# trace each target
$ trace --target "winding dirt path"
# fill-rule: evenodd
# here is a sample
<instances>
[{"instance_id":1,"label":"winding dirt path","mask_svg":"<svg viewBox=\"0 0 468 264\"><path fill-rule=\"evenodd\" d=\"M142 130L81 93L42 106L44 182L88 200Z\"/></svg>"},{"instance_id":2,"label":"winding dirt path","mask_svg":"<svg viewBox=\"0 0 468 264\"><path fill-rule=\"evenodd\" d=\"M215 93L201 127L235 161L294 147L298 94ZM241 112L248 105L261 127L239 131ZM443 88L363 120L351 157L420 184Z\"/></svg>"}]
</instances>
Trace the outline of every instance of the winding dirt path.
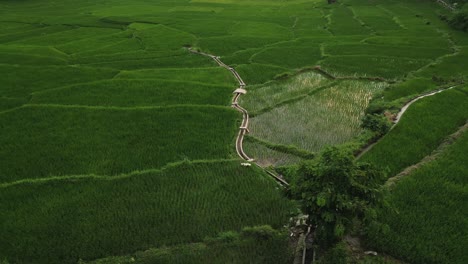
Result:
<instances>
[{"instance_id":1,"label":"winding dirt path","mask_svg":"<svg viewBox=\"0 0 468 264\"><path fill-rule=\"evenodd\" d=\"M401 118L411 105L421 99L427 97L455 88L457 86L452 86L448 88L435 91L415 97L415 98L409 101L401 108L393 122L393 124L388 133L398 124L401 119ZM365 148L356 155L356 159L358 159L371 149L386 136L383 136L375 142L371 144Z\"/></svg>"},{"instance_id":2,"label":"winding dirt path","mask_svg":"<svg viewBox=\"0 0 468 264\"><path fill-rule=\"evenodd\" d=\"M402 116L412 104L421 99L427 97L452 89L456 87L457 86L453 86L448 88L439 90L425 94L419 96L411 100L404 105L399 112L396 117L394 121L394 126L393 124L392 129L400 120Z\"/></svg>"},{"instance_id":3,"label":"winding dirt path","mask_svg":"<svg viewBox=\"0 0 468 264\"><path fill-rule=\"evenodd\" d=\"M232 107L242 113L243 117L241 125L239 129L238 135L236 139L236 151L239 157L247 161L252 162L253 160L244 152L243 147L243 141L245 134L249 132L248 127L249 122L249 118L248 111L240 106L238 103L238 100L242 94L246 94L247 91L245 89L246 84L245 83L235 69L227 65L221 61L219 57L214 55L198 51L188 48L189 51L193 53L198 54L212 58L218 65L230 71L234 76L237 80L239 84L239 88L233 91L234 95L232 101Z\"/></svg>"},{"instance_id":4,"label":"winding dirt path","mask_svg":"<svg viewBox=\"0 0 468 264\"><path fill-rule=\"evenodd\" d=\"M233 95L231 106L242 113L243 117L236 141L236 151L239 157L249 162L255 161L245 153L243 149L243 140L245 135L249 132L248 128L249 122L249 116L248 111L239 105L238 100L242 94L246 94L247 92L245 89L246 84L234 68L227 65L220 60L220 57L210 54L199 51L194 50L190 48L187 48L190 52L208 57L212 59L220 66L228 70L232 73L239 83L239 87L233 92L234 96ZM263 168L265 172L276 180L278 184L284 187L289 186L288 182L281 176L272 171L265 168L256 163L254 164L261 168Z\"/></svg>"}]
</instances>

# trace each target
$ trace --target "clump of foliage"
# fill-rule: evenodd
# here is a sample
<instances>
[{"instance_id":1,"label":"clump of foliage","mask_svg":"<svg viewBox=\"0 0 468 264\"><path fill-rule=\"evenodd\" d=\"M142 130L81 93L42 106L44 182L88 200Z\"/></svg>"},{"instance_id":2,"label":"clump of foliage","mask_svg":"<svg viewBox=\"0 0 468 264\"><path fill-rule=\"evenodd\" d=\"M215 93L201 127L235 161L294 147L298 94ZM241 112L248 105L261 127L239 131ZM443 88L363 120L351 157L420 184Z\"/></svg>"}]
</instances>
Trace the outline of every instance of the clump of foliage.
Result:
<instances>
[{"instance_id":1,"label":"clump of foliage","mask_svg":"<svg viewBox=\"0 0 468 264\"><path fill-rule=\"evenodd\" d=\"M347 250L345 242L340 242L328 251L326 253L320 260L319 263L322 264L348 264L350 261L350 257Z\"/></svg>"},{"instance_id":2,"label":"clump of foliage","mask_svg":"<svg viewBox=\"0 0 468 264\"><path fill-rule=\"evenodd\" d=\"M367 163L356 163L351 151L334 147L329 147L322 152L317 157L310 161L302 162L297 171L297 181L292 187L292 192L296 199L300 200L303 212L309 215L308 222L314 227L315 241L323 250L332 245L345 235L351 228L354 220L359 219L372 222L375 217L375 212L373 208L381 203L381 194L379 188L384 178L384 174Z\"/></svg>"},{"instance_id":3,"label":"clump of foliage","mask_svg":"<svg viewBox=\"0 0 468 264\"><path fill-rule=\"evenodd\" d=\"M461 30L467 32L468 30L468 4L464 4L462 8L453 15L449 20L449 25L456 29Z\"/></svg>"},{"instance_id":4,"label":"clump of foliage","mask_svg":"<svg viewBox=\"0 0 468 264\"><path fill-rule=\"evenodd\" d=\"M391 127L391 123L389 122L388 118L382 115L376 114L367 114L362 120L362 124L360 125L364 128L369 129L372 131L376 132L377 136L381 136L387 133Z\"/></svg>"}]
</instances>

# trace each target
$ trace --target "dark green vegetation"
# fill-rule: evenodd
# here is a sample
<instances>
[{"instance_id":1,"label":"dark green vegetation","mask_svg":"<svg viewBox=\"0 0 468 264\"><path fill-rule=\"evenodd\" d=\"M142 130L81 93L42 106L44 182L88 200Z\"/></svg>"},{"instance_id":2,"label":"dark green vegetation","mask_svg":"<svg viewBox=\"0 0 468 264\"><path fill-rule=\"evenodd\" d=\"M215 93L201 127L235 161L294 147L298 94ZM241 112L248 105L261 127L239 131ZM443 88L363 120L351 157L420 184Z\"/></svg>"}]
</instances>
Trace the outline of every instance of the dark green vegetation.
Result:
<instances>
[{"instance_id":1,"label":"dark green vegetation","mask_svg":"<svg viewBox=\"0 0 468 264\"><path fill-rule=\"evenodd\" d=\"M466 250L468 243L466 239L468 235L467 230L468 209L467 205L468 193L467 185L468 165L466 161L466 151L468 147L468 133L465 132L449 149L442 153L439 158L422 166L399 182L387 198L389 203L396 212L385 210L378 212L380 221L389 225L389 232L374 232L369 235L369 241L372 246L393 255L401 256L410 263L464 263L468 256Z\"/></svg>"},{"instance_id":2,"label":"dark green vegetation","mask_svg":"<svg viewBox=\"0 0 468 264\"><path fill-rule=\"evenodd\" d=\"M467 4L465 0L460 2L464 2L460 9L456 11L454 15L450 16L448 19L449 24L454 28L463 31L467 32L468 30L468 2Z\"/></svg>"},{"instance_id":3,"label":"dark green vegetation","mask_svg":"<svg viewBox=\"0 0 468 264\"><path fill-rule=\"evenodd\" d=\"M31 105L0 116L3 136L0 141L2 158L0 164L2 168L0 179L2 183L31 178L38 178L82 174L113 175L151 168L160 168L166 164L180 160L222 159L230 157L231 143L236 131L235 126L236 112L228 108L216 107L202 107L124 108L107 108L83 106L43 105ZM205 129L208 124L211 129Z\"/></svg>"},{"instance_id":4,"label":"dark green vegetation","mask_svg":"<svg viewBox=\"0 0 468 264\"><path fill-rule=\"evenodd\" d=\"M34 180L26 181L15 184L4 184L0 186L0 217L2 224L2 238L0 242L2 256L14 263L73 263L80 259L89 260L110 255L121 255L149 248L203 240L207 236L213 236L222 231L239 230L244 226L252 226L268 223L275 228L281 227L288 219L290 203L282 197L275 187L275 183L259 169L241 167L237 161L200 161L173 164L162 170L146 170L116 177L87 175L79 176L66 176L54 179Z\"/></svg>"},{"instance_id":5,"label":"dark green vegetation","mask_svg":"<svg viewBox=\"0 0 468 264\"><path fill-rule=\"evenodd\" d=\"M228 232L222 233L213 238L209 237L204 239L203 243L197 243L171 247L153 248L145 251L137 252L133 256L115 257L111 257L90 262L90 264L110 264L119 263L123 264L138 263L136 264L151 263L172 264L177 263L184 264L189 263L194 264L217 263L221 264L230 263L234 264L249 263L291 263L290 252L284 251L288 246L287 233L276 231L269 226L259 226L257 227L246 227L240 232Z\"/></svg>"},{"instance_id":6,"label":"dark green vegetation","mask_svg":"<svg viewBox=\"0 0 468 264\"><path fill-rule=\"evenodd\" d=\"M212 260L221 262L289 263L290 251L284 246L286 234L276 231L286 223L291 207L271 180L258 169L240 167L233 147L240 114L229 107L231 92L238 86L231 74L208 58L190 53L182 47L191 46L220 56L225 63L234 66L247 84L253 112L268 130L268 122L283 128L269 138L250 138L245 149L265 156L290 163L315 156L309 151L318 151L327 144L341 144L356 136L367 139L358 125L371 96L383 88L381 101L375 100L368 112L379 116L386 111L394 112L404 103L419 94L467 81L468 38L463 31L453 30L440 16L453 17L433 1L403 0L342 0L330 6L324 0L303 1L239 0L149 1L145 0L11 1L0 2L0 165L0 260L12 263L74 263L81 259L88 261L109 256L135 255L136 261L181 263ZM418 102L392 131L363 158L395 174L429 154L449 134L466 120L466 88L460 87ZM420 257L428 262L456 262L461 255L448 256L452 251L450 237L438 236L448 247L437 258L429 254L430 238L421 248L410 247L428 236L429 229L419 229L421 234L405 237L410 231L395 228L406 220L388 212L393 241L406 240L401 245L380 243L378 249L411 261ZM263 242L244 227L270 224L269 236ZM329 80L330 75L318 77L309 71L317 65L334 76L349 80ZM289 123L277 121L279 110L287 120L302 121L301 131L292 129ZM397 83L386 88L387 83L350 79L367 76ZM435 225L442 222L441 211L426 210ZM411 190L392 193L391 200L409 196ZM311 135L323 144L313 145L302 136ZM434 202L428 199L420 208L430 207ZM410 210L406 203L400 203L400 211ZM310 107L314 107L314 118L307 118ZM461 246L467 239L454 240Z\"/></svg>"},{"instance_id":7,"label":"dark green vegetation","mask_svg":"<svg viewBox=\"0 0 468 264\"><path fill-rule=\"evenodd\" d=\"M292 192L296 199L301 200L301 205L303 212L309 215L309 221L315 228L314 233L315 243L321 246L321 250L325 249L349 232L356 219L363 219L372 214L367 212L372 210L376 205L380 204L381 196L379 188L384 178L384 174L367 163L356 163L351 151L334 147L323 150L313 161L301 163L296 172L296 178L292 188Z\"/></svg>"},{"instance_id":8,"label":"dark green vegetation","mask_svg":"<svg viewBox=\"0 0 468 264\"><path fill-rule=\"evenodd\" d=\"M464 125L468 116L468 105L467 86L463 88L455 88L423 99L413 104L400 121L389 133L368 152L360 160L374 163L380 167L388 170L388 175L393 176L401 171L405 168L416 163L437 148L447 136L456 131L458 127Z\"/></svg>"}]
</instances>

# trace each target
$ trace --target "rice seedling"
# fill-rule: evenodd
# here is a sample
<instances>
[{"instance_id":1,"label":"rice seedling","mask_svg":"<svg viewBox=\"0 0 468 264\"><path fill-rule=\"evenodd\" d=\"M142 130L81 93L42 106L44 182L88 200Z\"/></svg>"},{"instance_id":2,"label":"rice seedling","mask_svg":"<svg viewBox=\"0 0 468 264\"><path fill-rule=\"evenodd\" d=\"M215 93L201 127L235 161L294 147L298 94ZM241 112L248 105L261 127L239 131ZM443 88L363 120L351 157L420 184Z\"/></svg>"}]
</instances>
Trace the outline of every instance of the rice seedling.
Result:
<instances>
[{"instance_id":1,"label":"rice seedling","mask_svg":"<svg viewBox=\"0 0 468 264\"><path fill-rule=\"evenodd\" d=\"M296 164L303 159L299 157L291 154L290 154L271 149L250 139L250 137L245 138L243 147L245 152L251 157L254 158L256 163L263 167L267 167L271 166L275 167L279 166Z\"/></svg>"},{"instance_id":2,"label":"rice seedling","mask_svg":"<svg viewBox=\"0 0 468 264\"><path fill-rule=\"evenodd\" d=\"M306 72L293 77L289 80L286 80L268 83L264 85L250 87L247 95L242 97L240 103L248 109L251 115L254 116L264 111L267 111L282 104L290 103L295 100L300 100L307 96L310 93L315 91L323 86L331 83L331 81L319 74L312 72Z\"/></svg>"},{"instance_id":3,"label":"rice seedling","mask_svg":"<svg viewBox=\"0 0 468 264\"><path fill-rule=\"evenodd\" d=\"M373 94L381 90L386 85L381 83L372 83L356 81L343 81L331 87L307 97L300 101L278 107L255 117L251 119L251 134L262 139L275 143L287 145L293 145L306 150L314 152L319 150L328 145L340 144L345 142L358 135L361 130L360 125L363 114Z\"/></svg>"}]
</instances>

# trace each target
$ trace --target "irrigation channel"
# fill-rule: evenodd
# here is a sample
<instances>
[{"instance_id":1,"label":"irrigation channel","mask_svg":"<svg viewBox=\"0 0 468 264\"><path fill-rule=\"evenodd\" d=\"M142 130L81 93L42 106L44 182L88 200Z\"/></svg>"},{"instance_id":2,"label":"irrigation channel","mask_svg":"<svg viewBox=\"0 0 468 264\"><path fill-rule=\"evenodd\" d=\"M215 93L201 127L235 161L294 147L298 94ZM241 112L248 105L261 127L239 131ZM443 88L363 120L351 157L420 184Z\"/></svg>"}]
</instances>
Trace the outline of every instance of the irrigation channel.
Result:
<instances>
[{"instance_id":1,"label":"irrigation channel","mask_svg":"<svg viewBox=\"0 0 468 264\"><path fill-rule=\"evenodd\" d=\"M245 88L246 84L234 68L227 65L221 61L219 56L217 56L188 48L190 52L208 57L214 60L219 66L224 68L230 71L234 76L237 80L239 84L238 88L234 90L233 95L231 106L237 110L242 113L243 117L239 131L237 136L235 145L238 156L245 160L249 162L255 161L245 153L243 149L243 142L245 134L249 132L248 128L249 120L249 116L248 111L239 105L238 100L242 94L246 94L247 92ZM276 180L280 185L285 186L290 186L282 177L267 169L263 168L265 172ZM261 167L261 166L255 163L257 166Z\"/></svg>"}]
</instances>

